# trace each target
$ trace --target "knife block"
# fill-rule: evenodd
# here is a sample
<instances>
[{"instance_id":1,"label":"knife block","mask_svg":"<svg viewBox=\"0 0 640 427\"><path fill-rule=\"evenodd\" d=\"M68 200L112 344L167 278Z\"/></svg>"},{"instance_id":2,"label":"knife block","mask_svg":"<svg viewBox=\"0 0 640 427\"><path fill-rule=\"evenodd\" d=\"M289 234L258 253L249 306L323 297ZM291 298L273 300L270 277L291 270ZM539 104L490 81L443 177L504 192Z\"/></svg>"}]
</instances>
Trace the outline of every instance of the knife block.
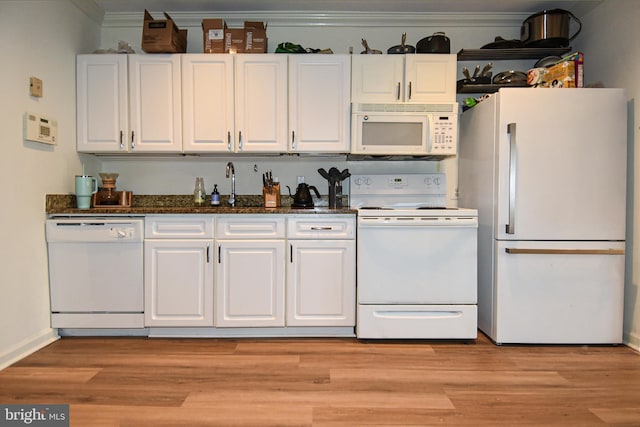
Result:
<instances>
[{"instance_id":1,"label":"knife block","mask_svg":"<svg viewBox=\"0 0 640 427\"><path fill-rule=\"evenodd\" d=\"M277 183L269 187L263 187L262 191L264 200L264 208L276 208L281 206L280 184Z\"/></svg>"}]
</instances>

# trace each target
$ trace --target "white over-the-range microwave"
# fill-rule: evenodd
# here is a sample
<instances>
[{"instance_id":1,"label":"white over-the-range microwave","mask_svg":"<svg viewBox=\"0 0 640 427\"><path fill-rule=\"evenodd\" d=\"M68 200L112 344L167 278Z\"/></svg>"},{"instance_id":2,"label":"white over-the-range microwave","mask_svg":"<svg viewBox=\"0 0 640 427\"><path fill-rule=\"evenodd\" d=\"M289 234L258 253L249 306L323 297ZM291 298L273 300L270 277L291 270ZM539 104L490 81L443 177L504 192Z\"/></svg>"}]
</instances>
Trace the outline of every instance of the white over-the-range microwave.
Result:
<instances>
[{"instance_id":1,"label":"white over-the-range microwave","mask_svg":"<svg viewBox=\"0 0 640 427\"><path fill-rule=\"evenodd\" d=\"M458 130L458 103L423 104L402 103L388 104L356 103L352 104L352 144L351 154L386 155L455 155L457 150Z\"/></svg>"}]
</instances>

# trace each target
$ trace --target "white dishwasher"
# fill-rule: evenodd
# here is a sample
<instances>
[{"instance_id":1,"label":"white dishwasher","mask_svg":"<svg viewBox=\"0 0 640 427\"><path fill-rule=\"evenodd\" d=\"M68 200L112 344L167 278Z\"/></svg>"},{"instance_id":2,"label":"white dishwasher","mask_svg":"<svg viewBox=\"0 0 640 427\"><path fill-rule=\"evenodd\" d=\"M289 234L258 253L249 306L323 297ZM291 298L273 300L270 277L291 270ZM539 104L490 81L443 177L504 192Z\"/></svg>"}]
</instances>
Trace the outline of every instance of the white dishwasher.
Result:
<instances>
[{"instance_id":1,"label":"white dishwasher","mask_svg":"<svg viewBox=\"0 0 640 427\"><path fill-rule=\"evenodd\" d=\"M123 217L121 218L83 217L81 218L55 218L46 221L46 236L48 248L51 309L52 328L144 328L143 299L143 237L144 223L142 218Z\"/></svg>"}]
</instances>

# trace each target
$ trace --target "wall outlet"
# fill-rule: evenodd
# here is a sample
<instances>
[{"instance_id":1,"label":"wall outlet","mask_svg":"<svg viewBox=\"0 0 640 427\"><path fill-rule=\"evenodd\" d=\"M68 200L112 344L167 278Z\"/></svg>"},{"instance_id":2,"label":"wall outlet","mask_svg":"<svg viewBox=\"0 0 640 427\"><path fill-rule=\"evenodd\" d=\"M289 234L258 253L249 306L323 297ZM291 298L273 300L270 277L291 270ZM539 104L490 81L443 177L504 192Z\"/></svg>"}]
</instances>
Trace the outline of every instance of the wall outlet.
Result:
<instances>
[{"instance_id":1,"label":"wall outlet","mask_svg":"<svg viewBox=\"0 0 640 427\"><path fill-rule=\"evenodd\" d=\"M43 84L42 80L36 77L30 77L30 95L36 97L42 97L43 95Z\"/></svg>"}]
</instances>

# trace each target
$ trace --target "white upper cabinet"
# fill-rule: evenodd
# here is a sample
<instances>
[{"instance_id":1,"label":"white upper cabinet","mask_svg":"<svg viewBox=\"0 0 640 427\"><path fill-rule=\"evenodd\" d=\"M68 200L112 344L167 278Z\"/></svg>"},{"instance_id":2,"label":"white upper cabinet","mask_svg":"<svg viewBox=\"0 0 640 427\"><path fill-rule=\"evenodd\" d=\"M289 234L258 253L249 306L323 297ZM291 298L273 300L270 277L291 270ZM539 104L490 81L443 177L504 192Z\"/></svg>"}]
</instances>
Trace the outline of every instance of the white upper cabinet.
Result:
<instances>
[{"instance_id":1,"label":"white upper cabinet","mask_svg":"<svg viewBox=\"0 0 640 427\"><path fill-rule=\"evenodd\" d=\"M351 55L223 54L185 54L115 55L78 55L77 60L77 151L92 153L117 153L121 152L176 153L349 153L350 146Z\"/></svg>"},{"instance_id":2,"label":"white upper cabinet","mask_svg":"<svg viewBox=\"0 0 640 427\"><path fill-rule=\"evenodd\" d=\"M360 103L388 103L403 102L422 103L445 102L456 102L456 55L450 54L422 54L382 55L354 55L352 59L352 101Z\"/></svg>"},{"instance_id":3,"label":"white upper cabinet","mask_svg":"<svg viewBox=\"0 0 640 427\"><path fill-rule=\"evenodd\" d=\"M77 59L77 107L78 111L77 124L77 150L81 152L182 152L180 55L79 55Z\"/></svg>"},{"instance_id":4,"label":"white upper cabinet","mask_svg":"<svg viewBox=\"0 0 640 427\"><path fill-rule=\"evenodd\" d=\"M235 94L236 146L238 152L287 152L287 55L279 54L237 54L235 58Z\"/></svg>"},{"instance_id":5,"label":"white upper cabinet","mask_svg":"<svg viewBox=\"0 0 640 427\"><path fill-rule=\"evenodd\" d=\"M183 148L184 152L225 152L230 153L243 152L266 153L287 152L287 55L277 54L190 54L182 56L182 80L184 137Z\"/></svg>"},{"instance_id":6,"label":"white upper cabinet","mask_svg":"<svg viewBox=\"0 0 640 427\"><path fill-rule=\"evenodd\" d=\"M445 102L456 102L456 81L457 57L453 54L415 54L413 55L405 55L405 95L406 101L420 103Z\"/></svg>"},{"instance_id":7,"label":"white upper cabinet","mask_svg":"<svg viewBox=\"0 0 640 427\"><path fill-rule=\"evenodd\" d=\"M403 91L404 71L404 55L354 55L352 59L352 102L389 103L403 101L404 95Z\"/></svg>"},{"instance_id":8,"label":"white upper cabinet","mask_svg":"<svg viewBox=\"0 0 640 427\"><path fill-rule=\"evenodd\" d=\"M347 153L350 146L350 89L351 59L350 55L289 55L289 151L298 152Z\"/></svg>"},{"instance_id":9,"label":"white upper cabinet","mask_svg":"<svg viewBox=\"0 0 640 427\"><path fill-rule=\"evenodd\" d=\"M183 148L184 152L232 152L234 148L235 122L234 115L234 62L233 55L223 54L191 54L182 56Z\"/></svg>"},{"instance_id":10,"label":"white upper cabinet","mask_svg":"<svg viewBox=\"0 0 640 427\"><path fill-rule=\"evenodd\" d=\"M158 152L180 152L182 148L181 109L182 111L181 94L180 55L154 54L156 55L130 55L129 60L129 76L131 139L131 151Z\"/></svg>"},{"instance_id":11,"label":"white upper cabinet","mask_svg":"<svg viewBox=\"0 0 640 427\"><path fill-rule=\"evenodd\" d=\"M107 54L103 55L78 55L77 61L77 152L123 152L128 151L129 126L128 107L127 55Z\"/></svg>"}]
</instances>

